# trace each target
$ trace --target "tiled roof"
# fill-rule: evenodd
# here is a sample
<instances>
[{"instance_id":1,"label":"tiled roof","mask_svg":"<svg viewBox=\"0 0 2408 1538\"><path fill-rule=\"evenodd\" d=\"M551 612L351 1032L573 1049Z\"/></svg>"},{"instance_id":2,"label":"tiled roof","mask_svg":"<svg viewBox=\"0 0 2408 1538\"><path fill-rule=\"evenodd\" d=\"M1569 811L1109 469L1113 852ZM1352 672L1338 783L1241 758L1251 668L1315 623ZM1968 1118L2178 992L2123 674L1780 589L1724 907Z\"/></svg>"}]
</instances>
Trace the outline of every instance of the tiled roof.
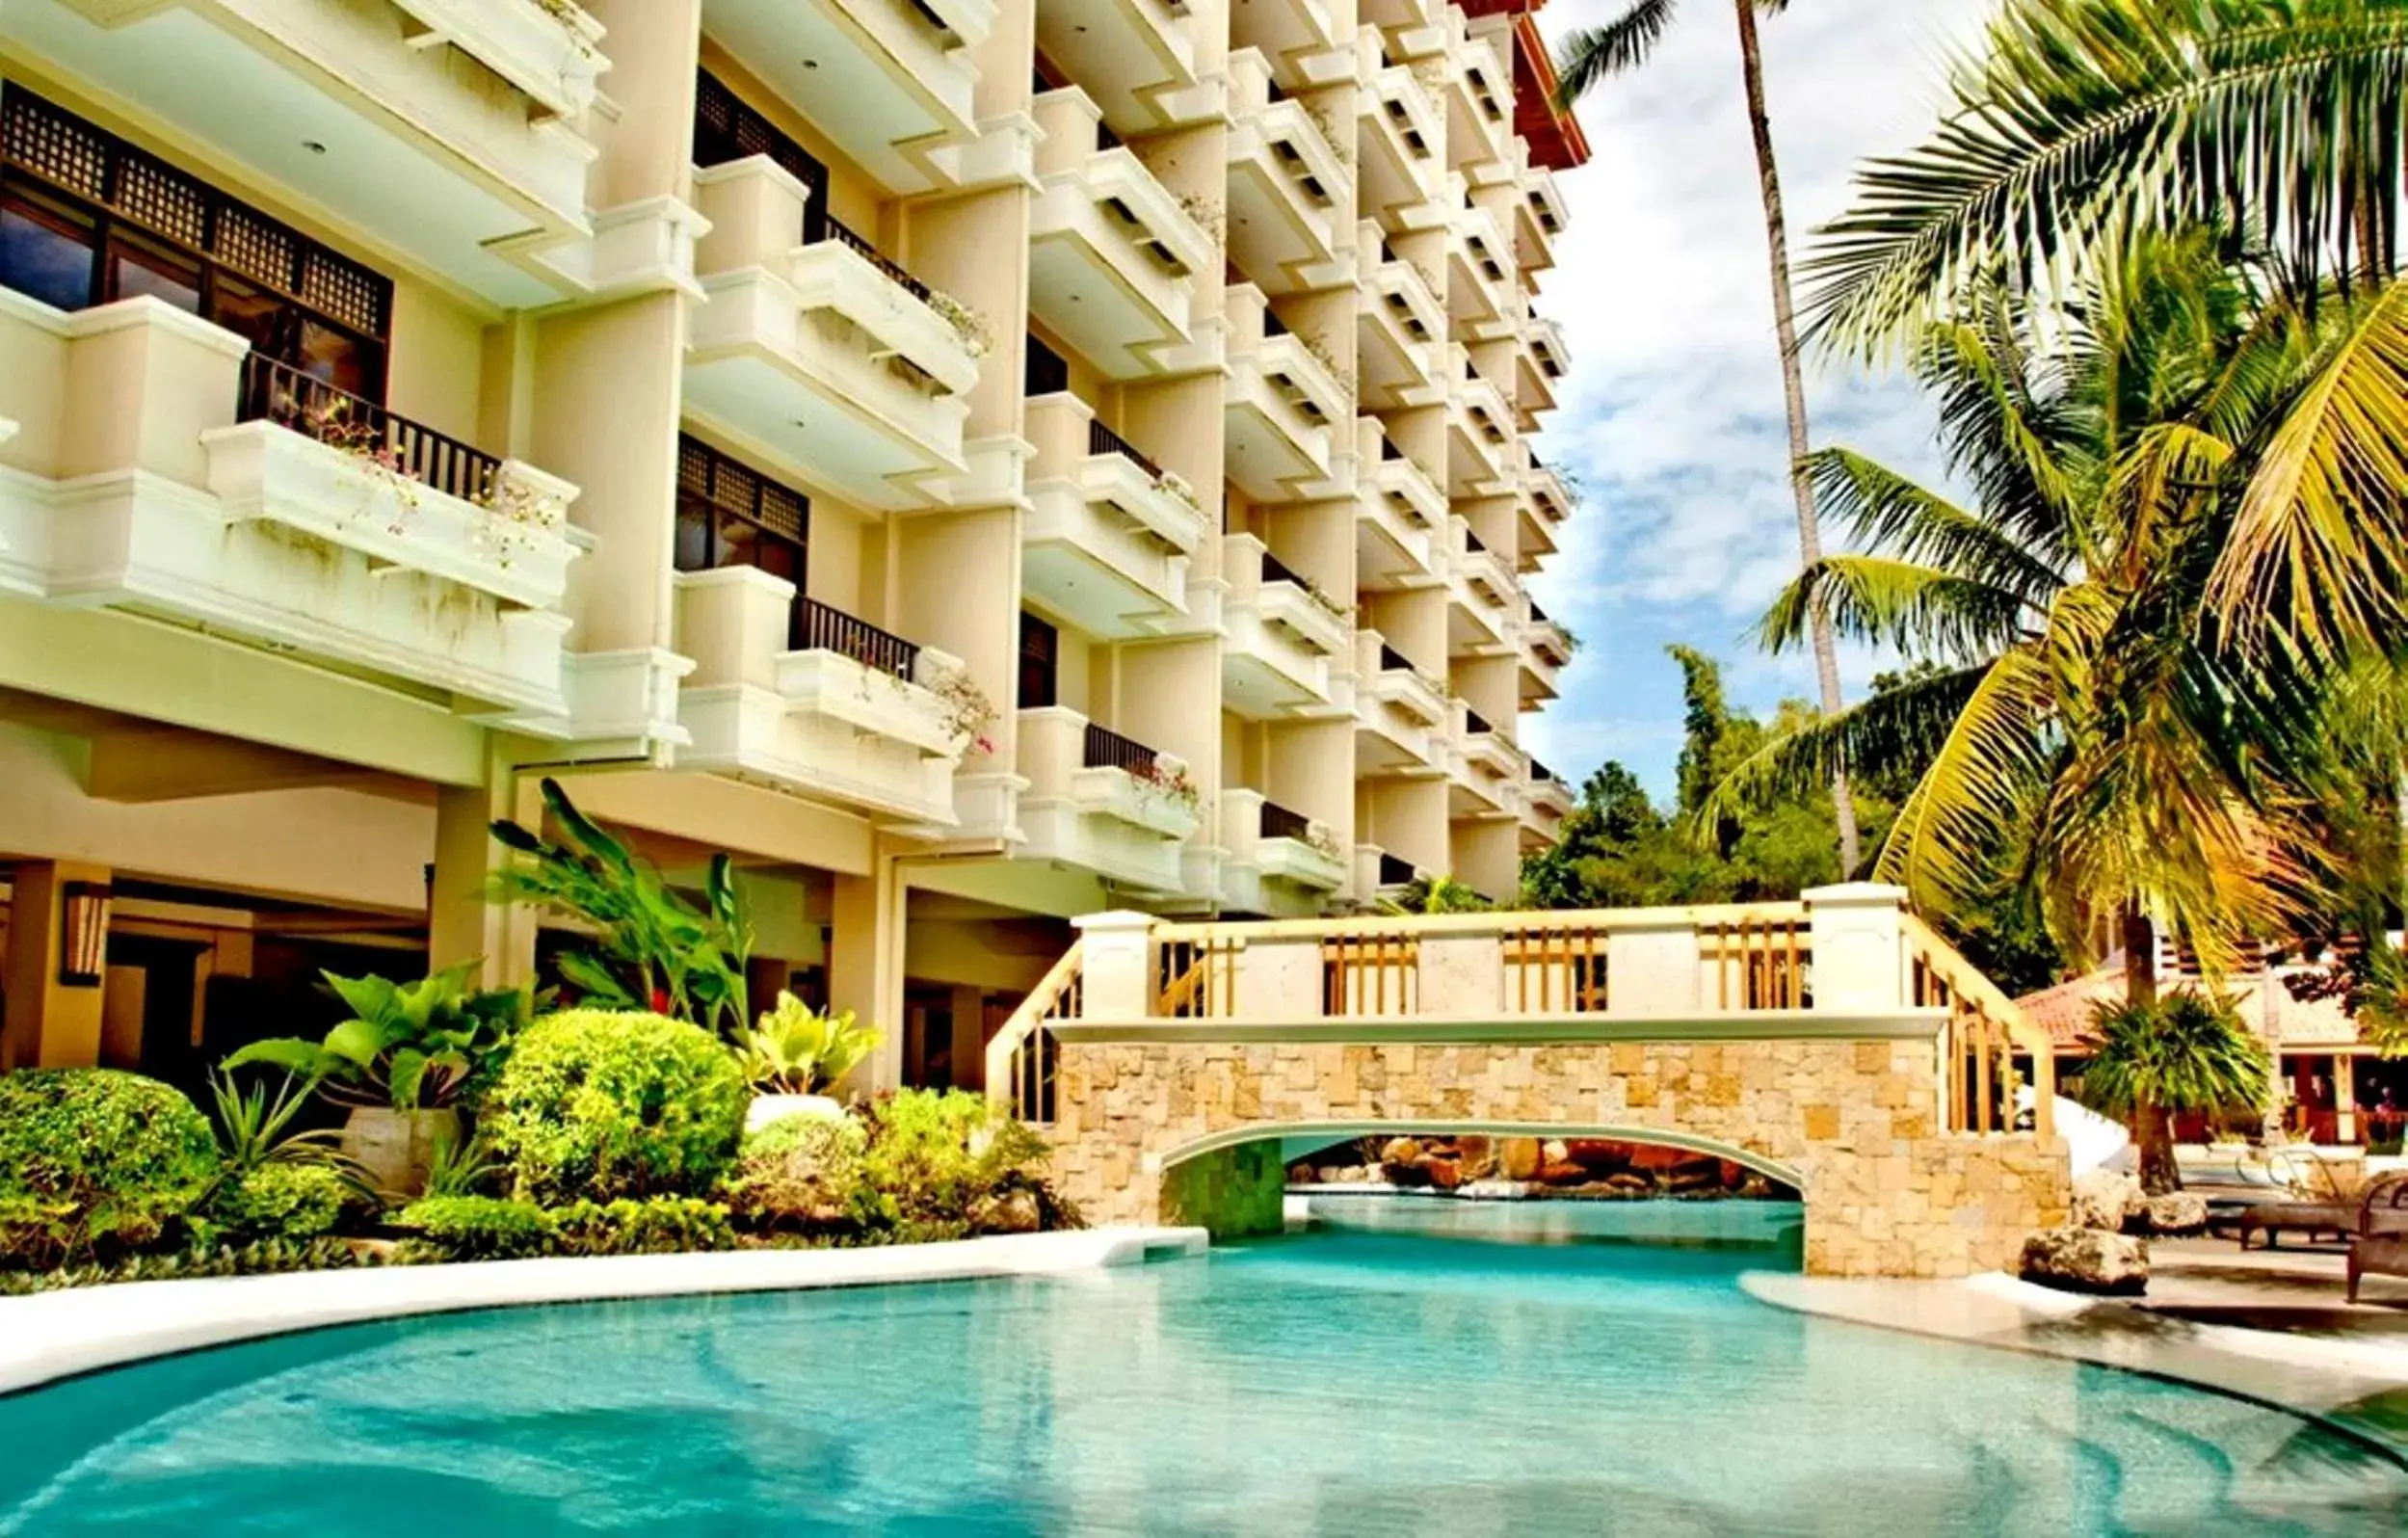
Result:
<instances>
[{"instance_id":1,"label":"tiled roof","mask_svg":"<svg viewBox=\"0 0 2408 1538\"><path fill-rule=\"evenodd\" d=\"M2300 1001L2281 983L2281 971L2271 975L2262 972L2228 982L2228 989L2244 1021L2262 1035L2290 1049L2347 1047L2359 1044L2357 1029L2337 999ZM2094 1005L2122 998L2125 984L2120 958L2113 958L2100 970L2026 995L2017 1001L2030 1022L2046 1030L2061 1051L2077 1054L2088 1047ZM2177 979L2167 978L2163 986L2179 986Z\"/></svg>"}]
</instances>

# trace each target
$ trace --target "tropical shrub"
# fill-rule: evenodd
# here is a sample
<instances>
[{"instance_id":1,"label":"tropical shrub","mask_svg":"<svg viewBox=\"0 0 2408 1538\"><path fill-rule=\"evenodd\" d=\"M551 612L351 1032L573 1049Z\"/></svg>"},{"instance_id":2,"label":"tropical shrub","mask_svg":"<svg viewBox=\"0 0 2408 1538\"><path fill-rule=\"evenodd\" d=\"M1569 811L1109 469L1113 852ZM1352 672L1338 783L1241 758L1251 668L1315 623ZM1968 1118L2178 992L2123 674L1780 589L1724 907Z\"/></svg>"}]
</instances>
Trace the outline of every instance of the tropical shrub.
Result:
<instances>
[{"instance_id":1,"label":"tropical shrub","mask_svg":"<svg viewBox=\"0 0 2408 1538\"><path fill-rule=\"evenodd\" d=\"M107 1261L158 1242L207 1193L219 1172L218 1151L207 1121L183 1094L156 1080L113 1070L34 1070L0 1075L0 1267L45 1269L70 1263Z\"/></svg>"},{"instance_id":2,"label":"tropical shrub","mask_svg":"<svg viewBox=\"0 0 2408 1538\"><path fill-rule=\"evenodd\" d=\"M703 1252L733 1249L738 1241L727 1205L691 1198L666 1197L642 1201L621 1200L606 1204L581 1203L551 1212L561 1253L582 1256L602 1256Z\"/></svg>"},{"instance_id":3,"label":"tropical shrub","mask_svg":"<svg viewBox=\"0 0 2408 1538\"><path fill-rule=\"evenodd\" d=\"M816 1012L788 993L780 993L776 1010L762 1015L754 1027L745 1032L738 1044L739 1060L752 1086L760 1093L813 1095L838 1082L871 1053L883 1039L878 1027L858 1022L852 1010L830 1014Z\"/></svg>"},{"instance_id":4,"label":"tropical shrub","mask_svg":"<svg viewBox=\"0 0 2408 1538\"><path fill-rule=\"evenodd\" d=\"M542 1018L524 1033L485 1104L480 1127L509 1172L515 1196L546 1204L708 1193L734 1163L750 1096L733 1055L705 1030L658 1015L578 1009Z\"/></svg>"},{"instance_id":5,"label":"tropical shrub","mask_svg":"<svg viewBox=\"0 0 2408 1538\"><path fill-rule=\"evenodd\" d=\"M2228 1002L2186 989L2153 1002L2102 1003L2093 1016L2097 1044L2080 1078L2079 1100L2092 1109L2125 1120L2132 1132L2143 1188L2156 1193L2179 1188L2181 1181L2173 1145L2172 1115L2183 1111L2224 1112L2262 1106L2270 1089L2270 1059L2265 1046L2250 1032Z\"/></svg>"},{"instance_id":6,"label":"tropical shrub","mask_svg":"<svg viewBox=\"0 0 2408 1538\"><path fill-rule=\"evenodd\" d=\"M413 1235L399 1247L398 1257L407 1261L468 1261L534 1258L553 1253L558 1238L553 1216L532 1203L506 1199L465 1196L422 1198L406 1208L395 1219L395 1225Z\"/></svg>"},{"instance_id":7,"label":"tropical shrub","mask_svg":"<svg viewBox=\"0 0 2408 1538\"><path fill-rule=\"evenodd\" d=\"M482 1135L463 1137L439 1135L435 1139L429 1161L424 1195L437 1197L485 1195L503 1168Z\"/></svg>"},{"instance_id":8,"label":"tropical shrub","mask_svg":"<svg viewBox=\"0 0 2408 1538\"><path fill-rule=\"evenodd\" d=\"M229 1072L222 1070L212 1075L212 1116L225 1180L231 1180L274 1164L340 1164L336 1136L330 1128L292 1132L289 1126L307 1103L315 1083L289 1073L273 1091L263 1083L245 1089Z\"/></svg>"},{"instance_id":9,"label":"tropical shrub","mask_svg":"<svg viewBox=\"0 0 2408 1538\"><path fill-rule=\"evenodd\" d=\"M862 1125L852 1117L799 1115L782 1118L746 1134L736 1171L725 1186L725 1197L737 1221L755 1231L807 1233L878 1222L886 1215L867 1180L868 1135Z\"/></svg>"},{"instance_id":10,"label":"tropical shrub","mask_svg":"<svg viewBox=\"0 0 2408 1538\"><path fill-rule=\"evenodd\" d=\"M205 1226L219 1242L239 1247L271 1240L305 1245L334 1233L355 1192L340 1171L327 1164L268 1162L221 1181L203 1208Z\"/></svg>"},{"instance_id":11,"label":"tropical shrub","mask_svg":"<svg viewBox=\"0 0 2408 1538\"><path fill-rule=\"evenodd\" d=\"M134 1255L112 1264L75 1266L41 1272L0 1271L0 1296L18 1295L75 1287L133 1282L257 1275L374 1266L385 1262L373 1251L358 1249L337 1238L323 1238L304 1243L271 1239L242 1246L202 1245L166 1253Z\"/></svg>"},{"instance_id":12,"label":"tropical shrub","mask_svg":"<svg viewBox=\"0 0 2408 1538\"><path fill-rule=\"evenodd\" d=\"M490 1081L529 1016L533 1001L519 990L477 991L469 985L482 962L470 961L405 985L375 976L347 978L326 971L325 984L354 1012L318 1042L281 1038L251 1044L226 1059L226 1069L266 1062L320 1084L331 1099L351 1104L388 1104L397 1111L437 1107L475 1098Z\"/></svg>"},{"instance_id":13,"label":"tropical shrub","mask_svg":"<svg viewBox=\"0 0 2408 1538\"><path fill-rule=\"evenodd\" d=\"M657 868L578 810L556 781L545 779L541 788L551 820L564 835L557 844L511 821L495 822L490 831L499 842L527 858L496 877L497 899L535 906L578 918L594 930L593 940L559 954L558 964L566 980L589 1008L658 1012L731 1035L751 1018L745 971L754 935L729 857L722 852L710 862L700 905L672 887Z\"/></svg>"},{"instance_id":14,"label":"tropical shrub","mask_svg":"<svg viewBox=\"0 0 2408 1538\"><path fill-rule=\"evenodd\" d=\"M1008 1117L998 1117L984 1097L961 1091L904 1090L881 1099L871 1107L864 1173L886 1221L908 1224L970 1225L992 1199L1008 1190L1038 1191L1048 1151L1043 1139L1029 1127Z\"/></svg>"}]
</instances>

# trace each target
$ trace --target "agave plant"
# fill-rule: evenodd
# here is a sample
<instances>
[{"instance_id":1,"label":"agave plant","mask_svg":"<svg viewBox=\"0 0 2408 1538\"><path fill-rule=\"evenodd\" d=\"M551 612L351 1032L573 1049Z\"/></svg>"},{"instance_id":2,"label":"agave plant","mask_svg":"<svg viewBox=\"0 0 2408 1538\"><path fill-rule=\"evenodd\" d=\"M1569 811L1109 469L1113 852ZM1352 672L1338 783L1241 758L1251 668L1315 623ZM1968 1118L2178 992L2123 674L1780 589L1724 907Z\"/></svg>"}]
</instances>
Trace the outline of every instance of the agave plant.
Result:
<instances>
[{"instance_id":1,"label":"agave plant","mask_svg":"<svg viewBox=\"0 0 2408 1538\"><path fill-rule=\"evenodd\" d=\"M776 1010L762 1015L755 1027L746 1032L738 1046L739 1060L750 1082L760 1093L813 1095L839 1081L872 1052L884 1037L876 1026L859 1022L852 1011L817 1013L789 993L781 992Z\"/></svg>"},{"instance_id":2,"label":"agave plant","mask_svg":"<svg viewBox=\"0 0 2408 1538\"><path fill-rule=\"evenodd\" d=\"M750 1017L746 974L753 940L750 918L727 853L712 858L700 904L673 888L658 869L579 810L555 780L545 779L541 789L551 821L563 835L558 843L509 820L492 824L494 838L526 858L495 878L496 896L503 901L535 905L581 920L595 932L583 947L564 951L557 960L564 978L593 1007L653 1011L735 1036Z\"/></svg>"},{"instance_id":3,"label":"agave plant","mask_svg":"<svg viewBox=\"0 0 2408 1538\"><path fill-rule=\"evenodd\" d=\"M317 1042L289 1038L253 1043L225 1059L226 1070L261 1063L284 1069L342 1104L385 1105L403 1111L450 1105L496 1071L513 1039L531 1015L532 999L518 990L476 991L470 985L480 962L471 961L404 985L375 976L347 978L325 972L326 985L354 1012Z\"/></svg>"},{"instance_id":4,"label":"agave plant","mask_svg":"<svg viewBox=\"0 0 2408 1538\"><path fill-rule=\"evenodd\" d=\"M342 1165L332 1130L287 1131L318 1085L314 1079L288 1073L273 1090L263 1081L246 1090L231 1073L223 1068L211 1075L213 1120L226 1179L234 1179L275 1163Z\"/></svg>"},{"instance_id":5,"label":"agave plant","mask_svg":"<svg viewBox=\"0 0 2408 1538\"><path fill-rule=\"evenodd\" d=\"M438 1134L435 1139L427 1170L424 1196L432 1198L485 1195L502 1167L483 1135L463 1137Z\"/></svg>"}]
</instances>

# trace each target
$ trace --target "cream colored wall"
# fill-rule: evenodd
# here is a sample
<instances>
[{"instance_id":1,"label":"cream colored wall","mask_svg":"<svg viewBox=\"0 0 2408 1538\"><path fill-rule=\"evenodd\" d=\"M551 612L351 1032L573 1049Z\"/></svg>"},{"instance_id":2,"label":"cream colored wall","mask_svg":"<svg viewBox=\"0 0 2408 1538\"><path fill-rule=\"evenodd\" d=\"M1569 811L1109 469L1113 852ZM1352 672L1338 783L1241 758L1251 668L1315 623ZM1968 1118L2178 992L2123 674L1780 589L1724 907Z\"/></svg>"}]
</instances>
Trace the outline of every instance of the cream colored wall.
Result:
<instances>
[{"instance_id":1,"label":"cream colored wall","mask_svg":"<svg viewBox=\"0 0 2408 1538\"><path fill-rule=\"evenodd\" d=\"M893 239L885 223L886 199L877 180L827 138L814 121L785 100L707 34L701 40L700 62L742 99L803 147L829 170L829 211L842 223L886 250L892 250Z\"/></svg>"},{"instance_id":2,"label":"cream colored wall","mask_svg":"<svg viewBox=\"0 0 2408 1538\"><path fill-rule=\"evenodd\" d=\"M484 438L486 424L480 410L487 343L487 317L456 303L424 284L406 279L395 283L386 404L393 410L431 428L491 452L505 453L509 444Z\"/></svg>"}]
</instances>

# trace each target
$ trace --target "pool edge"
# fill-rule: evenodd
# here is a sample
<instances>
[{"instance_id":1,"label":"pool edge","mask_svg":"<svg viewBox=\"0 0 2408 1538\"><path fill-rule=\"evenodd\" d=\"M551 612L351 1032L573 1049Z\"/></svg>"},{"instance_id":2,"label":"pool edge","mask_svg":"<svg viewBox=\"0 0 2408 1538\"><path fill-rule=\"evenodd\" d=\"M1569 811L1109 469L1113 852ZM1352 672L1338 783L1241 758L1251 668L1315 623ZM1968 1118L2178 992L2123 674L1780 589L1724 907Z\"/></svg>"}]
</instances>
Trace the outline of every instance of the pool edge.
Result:
<instances>
[{"instance_id":1,"label":"pool edge","mask_svg":"<svg viewBox=\"0 0 2408 1538\"><path fill-rule=\"evenodd\" d=\"M0 1396L29 1392L73 1377L182 1353L320 1329L444 1313L607 1301L1065 1275L1202 1254L1209 1245L1204 1230L1190 1228L1107 1228L853 1250L781 1250L519 1260L298 1272L276 1275L126 1283L0 1299Z\"/></svg>"}]
</instances>

